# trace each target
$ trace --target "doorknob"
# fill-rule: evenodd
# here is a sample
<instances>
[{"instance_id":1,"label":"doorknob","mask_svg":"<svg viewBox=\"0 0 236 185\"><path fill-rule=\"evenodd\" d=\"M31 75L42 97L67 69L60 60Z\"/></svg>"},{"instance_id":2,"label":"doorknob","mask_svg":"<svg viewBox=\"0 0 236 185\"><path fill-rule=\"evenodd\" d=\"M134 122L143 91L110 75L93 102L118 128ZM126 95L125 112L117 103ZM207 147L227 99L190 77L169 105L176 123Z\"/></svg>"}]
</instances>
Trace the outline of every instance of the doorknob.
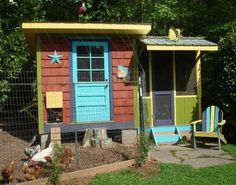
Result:
<instances>
[{"instance_id":1,"label":"doorknob","mask_svg":"<svg viewBox=\"0 0 236 185\"><path fill-rule=\"evenodd\" d=\"M109 79L105 79L106 83L108 80Z\"/></svg>"}]
</instances>

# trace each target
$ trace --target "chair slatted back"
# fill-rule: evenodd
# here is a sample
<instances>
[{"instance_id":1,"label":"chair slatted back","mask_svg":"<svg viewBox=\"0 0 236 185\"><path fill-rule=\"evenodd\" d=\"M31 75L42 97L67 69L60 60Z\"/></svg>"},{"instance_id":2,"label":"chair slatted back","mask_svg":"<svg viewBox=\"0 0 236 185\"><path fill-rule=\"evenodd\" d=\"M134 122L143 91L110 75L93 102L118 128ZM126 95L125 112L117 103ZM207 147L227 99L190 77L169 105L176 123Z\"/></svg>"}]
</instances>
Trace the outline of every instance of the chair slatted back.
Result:
<instances>
[{"instance_id":1,"label":"chair slatted back","mask_svg":"<svg viewBox=\"0 0 236 185\"><path fill-rule=\"evenodd\" d=\"M205 111L202 114L202 131L209 132L215 132L219 130L217 130L218 128L218 123L222 121L223 119L223 112L216 106L212 105L212 106L207 107Z\"/></svg>"}]
</instances>

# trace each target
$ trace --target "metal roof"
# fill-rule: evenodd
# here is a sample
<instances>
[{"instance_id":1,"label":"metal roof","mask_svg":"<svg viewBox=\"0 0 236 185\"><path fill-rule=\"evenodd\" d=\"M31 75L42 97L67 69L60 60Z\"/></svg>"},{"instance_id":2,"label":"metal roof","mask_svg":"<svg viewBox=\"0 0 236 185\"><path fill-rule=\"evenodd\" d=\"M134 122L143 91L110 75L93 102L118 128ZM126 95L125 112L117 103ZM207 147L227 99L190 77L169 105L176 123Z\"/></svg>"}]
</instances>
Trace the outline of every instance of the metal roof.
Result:
<instances>
[{"instance_id":1,"label":"metal roof","mask_svg":"<svg viewBox=\"0 0 236 185\"><path fill-rule=\"evenodd\" d=\"M141 38L140 41L147 45L169 45L174 46L172 45L179 46L217 46L217 44L204 39L205 38L199 37L183 37L176 41L171 40L167 37L162 37L152 36L148 36L150 37Z\"/></svg>"},{"instance_id":2,"label":"metal roof","mask_svg":"<svg viewBox=\"0 0 236 185\"><path fill-rule=\"evenodd\" d=\"M171 40L167 37L150 36L146 37L143 37L139 40L147 46L147 50L191 50L213 51L217 51L219 49L218 48L217 44L204 39L205 38L199 37L182 37L177 40L178 41L172 40Z\"/></svg>"}]
</instances>

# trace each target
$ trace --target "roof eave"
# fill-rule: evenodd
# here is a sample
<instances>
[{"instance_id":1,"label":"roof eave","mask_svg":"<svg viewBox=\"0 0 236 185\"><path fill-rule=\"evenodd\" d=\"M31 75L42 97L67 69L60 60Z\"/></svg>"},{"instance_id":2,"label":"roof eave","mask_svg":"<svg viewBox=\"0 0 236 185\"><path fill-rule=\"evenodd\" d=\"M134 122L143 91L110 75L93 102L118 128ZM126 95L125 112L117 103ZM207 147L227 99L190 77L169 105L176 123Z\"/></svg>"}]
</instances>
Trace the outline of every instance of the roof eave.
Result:
<instances>
[{"instance_id":1,"label":"roof eave","mask_svg":"<svg viewBox=\"0 0 236 185\"><path fill-rule=\"evenodd\" d=\"M154 51L158 50L161 51L218 51L218 47L217 45L205 46L192 46L172 45L147 45L147 50Z\"/></svg>"},{"instance_id":2,"label":"roof eave","mask_svg":"<svg viewBox=\"0 0 236 185\"><path fill-rule=\"evenodd\" d=\"M36 41L36 35L39 34L86 34L107 35L107 34L114 35L124 35L143 36L147 35L150 32L151 28L151 24L118 24L98 23L22 23L22 28L31 51L35 54L36 48L35 49Z\"/></svg>"},{"instance_id":3,"label":"roof eave","mask_svg":"<svg viewBox=\"0 0 236 185\"><path fill-rule=\"evenodd\" d=\"M33 33L53 33L57 34L68 33L74 34L72 33L79 33L98 34L132 34L145 36L149 33L151 29L151 25L149 24L118 24L98 23L22 23L22 28L24 32Z\"/></svg>"}]
</instances>

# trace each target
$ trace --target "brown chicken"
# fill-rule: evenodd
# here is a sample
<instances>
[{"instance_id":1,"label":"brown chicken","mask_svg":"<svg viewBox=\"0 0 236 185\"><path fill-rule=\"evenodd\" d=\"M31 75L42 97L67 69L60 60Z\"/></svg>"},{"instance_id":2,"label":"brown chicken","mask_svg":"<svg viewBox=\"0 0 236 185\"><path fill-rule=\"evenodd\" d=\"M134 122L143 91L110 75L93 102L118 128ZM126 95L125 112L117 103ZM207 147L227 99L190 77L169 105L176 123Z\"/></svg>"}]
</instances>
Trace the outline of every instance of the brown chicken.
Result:
<instances>
[{"instance_id":1,"label":"brown chicken","mask_svg":"<svg viewBox=\"0 0 236 185\"><path fill-rule=\"evenodd\" d=\"M60 161L60 165L63 170L64 170L69 167L70 167L70 164L73 159L74 161L73 155L72 148L66 148L62 157Z\"/></svg>"},{"instance_id":2,"label":"brown chicken","mask_svg":"<svg viewBox=\"0 0 236 185\"><path fill-rule=\"evenodd\" d=\"M11 181L13 178L15 170L14 163L14 161L12 161L6 166L7 167L3 169L1 173L4 180L7 181Z\"/></svg>"},{"instance_id":3,"label":"brown chicken","mask_svg":"<svg viewBox=\"0 0 236 185\"><path fill-rule=\"evenodd\" d=\"M27 181L34 180L38 178L42 172L42 168L41 167L37 165L30 167L29 167L27 163L25 163L22 169L23 173L25 174L25 178Z\"/></svg>"}]
</instances>

